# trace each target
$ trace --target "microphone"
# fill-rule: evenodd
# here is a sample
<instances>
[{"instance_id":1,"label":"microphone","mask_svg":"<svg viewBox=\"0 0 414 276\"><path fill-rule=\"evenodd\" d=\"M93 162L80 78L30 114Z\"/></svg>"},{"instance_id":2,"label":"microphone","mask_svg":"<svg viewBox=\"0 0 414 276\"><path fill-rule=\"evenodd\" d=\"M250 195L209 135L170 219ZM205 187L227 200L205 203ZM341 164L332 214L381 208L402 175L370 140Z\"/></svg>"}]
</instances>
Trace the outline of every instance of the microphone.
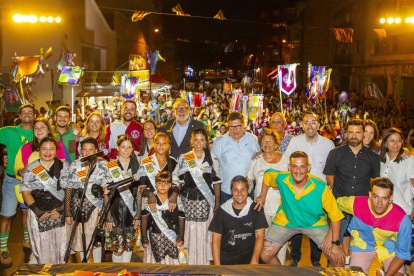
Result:
<instances>
[{"instance_id":1,"label":"microphone","mask_svg":"<svg viewBox=\"0 0 414 276\"><path fill-rule=\"evenodd\" d=\"M120 181L114 183L114 182L109 183L107 187L108 190L117 189L127 185L128 184L135 180L135 178L136 177L133 176L129 177Z\"/></svg>"},{"instance_id":2,"label":"microphone","mask_svg":"<svg viewBox=\"0 0 414 276\"><path fill-rule=\"evenodd\" d=\"M105 155L107 155L109 151L106 149L102 150L104 151L100 151L96 153L92 154L88 156L82 157L80 159L81 162L89 161L93 160L98 157Z\"/></svg>"}]
</instances>

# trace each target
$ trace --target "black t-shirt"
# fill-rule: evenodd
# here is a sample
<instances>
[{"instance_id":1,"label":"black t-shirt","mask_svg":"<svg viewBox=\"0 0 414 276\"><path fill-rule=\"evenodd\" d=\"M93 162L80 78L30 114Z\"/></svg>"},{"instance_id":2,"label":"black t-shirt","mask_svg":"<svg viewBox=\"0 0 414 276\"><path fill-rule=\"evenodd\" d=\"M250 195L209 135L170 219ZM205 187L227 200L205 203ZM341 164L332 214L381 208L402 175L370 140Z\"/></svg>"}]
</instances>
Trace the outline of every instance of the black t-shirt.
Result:
<instances>
[{"instance_id":1,"label":"black t-shirt","mask_svg":"<svg viewBox=\"0 0 414 276\"><path fill-rule=\"evenodd\" d=\"M220 260L240 260L245 259L246 255L250 255L249 264L253 253L256 239L255 236L255 230L266 228L268 227L263 208L260 211L254 210L255 202L253 202L250 207L248 214L246 216L238 218L232 216L222 209L222 207L216 211L209 227L209 231L222 234L221 241ZM241 211L233 208L236 214Z\"/></svg>"}]
</instances>

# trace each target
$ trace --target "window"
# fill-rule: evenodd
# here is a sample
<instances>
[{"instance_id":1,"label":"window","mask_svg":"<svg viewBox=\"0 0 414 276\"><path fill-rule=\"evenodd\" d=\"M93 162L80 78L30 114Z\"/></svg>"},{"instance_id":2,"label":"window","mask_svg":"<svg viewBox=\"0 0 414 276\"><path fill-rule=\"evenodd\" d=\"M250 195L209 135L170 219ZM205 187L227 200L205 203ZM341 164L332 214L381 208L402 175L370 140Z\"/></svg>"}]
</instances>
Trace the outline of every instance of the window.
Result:
<instances>
[{"instance_id":1,"label":"window","mask_svg":"<svg viewBox=\"0 0 414 276\"><path fill-rule=\"evenodd\" d=\"M261 13L260 11L260 18L262 19L266 18L266 11L262 11Z\"/></svg>"},{"instance_id":2,"label":"window","mask_svg":"<svg viewBox=\"0 0 414 276\"><path fill-rule=\"evenodd\" d=\"M272 42L273 42L277 43L278 41L278 36L272 36Z\"/></svg>"},{"instance_id":3,"label":"window","mask_svg":"<svg viewBox=\"0 0 414 276\"><path fill-rule=\"evenodd\" d=\"M375 39L374 42L373 54L379 54L380 52L380 46L379 39Z\"/></svg>"},{"instance_id":4,"label":"window","mask_svg":"<svg viewBox=\"0 0 414 276\"><path fill-rule=\"evenodd\" d=\"M271 52L272 55L278 55L279 54L278 49L272 49Z\"/></svg>"},{"instance_id":5,"label":"window","mask_svg":"<svg viewBox=\"0 0 414 276\"><path fill-rule=\"evenodd\" d=\"M272 12L273 16L277 16L275 17L279 16L279 10L273 10Z\"/></svg>"}]
</instances>

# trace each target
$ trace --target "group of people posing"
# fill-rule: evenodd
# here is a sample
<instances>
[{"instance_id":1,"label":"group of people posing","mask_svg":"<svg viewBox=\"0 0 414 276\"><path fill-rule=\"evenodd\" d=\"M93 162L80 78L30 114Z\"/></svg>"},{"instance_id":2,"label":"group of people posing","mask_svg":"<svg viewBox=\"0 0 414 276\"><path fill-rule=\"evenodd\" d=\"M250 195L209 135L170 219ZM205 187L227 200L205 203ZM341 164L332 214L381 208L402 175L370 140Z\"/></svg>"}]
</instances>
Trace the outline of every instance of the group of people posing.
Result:
<instances>
[{"instance_id":1,"label":"group of people posing","mask_svg":"<svg viewBox=\"0 0 414 276\"><path fill-rule=\"evenodd\" d=\"M305 134L294 137L286 132L286 119L282 113L273 113L269 128L264 128L257 137L245 130L246 122L241 113L233 112L227 118L229 132L216 138L211 146L205 124L190 117L190 108L185 100L178 98L174 103L175 117L160 128L151 120L140 125L135 120L137 106L134 101L124 101L122 108L122 122L110 124L106 130L99 114L91 113L87 119L82 133L70 124L71 111L66 107L59 107L55 113L56 126L51 127L47 120L34 119L34 107L28 103L20 108L21 126L0 128L0 142L7 145L9 160L3 191L0 230L0 260L4 267L11 266L12 261L6 246L11 223L19 201L24 214L25 240L24 247L30 249L37 263L63 263L67 245L72 253L79 252L82 259L89 259L89 252L83 252L82 227L89 244L98 220L105 217L104 236L93 241L92 255L94 262L101 262L103 250L113 251L112 262L130 262L135 241L144 251L144 263L180 264L181 251L186 250L186 263L191 265L228 264L258 264L260 259L268 264L285 264L287 242L291 240L291 266L297 266L300 259L302 233L308 236L314 242L311 246L312 265L319 265L321 252L325 253L331 266L344 266L347 261L352 266L360 266L366 273L376 255L383 264L386 276L404 272L404 263L411 260L410 252L414 167L414 159L403 147L404 135L397 129L390 129L385 133L381 145L377 145L378 132L374 122L350 119L346 125L347 141L335 149L333 142L319 135L320 122L318 114L305 111L302 121ZM107 156L86 161L74 158L89 156L104 149L109 151ZM131 177L129 184L114 189L112 184ZM68 244L73 225L78 225L73 241ZM83 216L75 219L79 207ZM351 240L347 247L344 236Z\"/></svg>"}]
</instances>

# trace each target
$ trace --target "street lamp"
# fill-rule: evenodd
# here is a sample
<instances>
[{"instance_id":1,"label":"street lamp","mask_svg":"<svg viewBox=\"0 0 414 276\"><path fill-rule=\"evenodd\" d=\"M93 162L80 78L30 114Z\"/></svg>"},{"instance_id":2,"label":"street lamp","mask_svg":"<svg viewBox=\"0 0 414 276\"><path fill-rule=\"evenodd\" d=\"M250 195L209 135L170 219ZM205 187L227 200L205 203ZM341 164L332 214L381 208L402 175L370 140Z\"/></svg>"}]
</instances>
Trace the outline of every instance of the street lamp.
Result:
<instances>
[{"instance_id":1,"label":"street lamp","mask_svg":"<svg viewBox=\"0 0 414 276\"><path fill-rule=\"evenodd\" d=\"M401 23L401 18L397 17L396 19L395 17L395 23L397 24Z\"/></svg>"},{"instance_id":2,"label":"street lamp","mask_svg":"<svg viewBox=\"0 0 414 276\"><path fill-rule=\"evenodd\" d=\"M407 17L405 20L406 23L411 23L411 17Z\"/></svg>"},{"instance_id":3,"label":"street lamp","mask_svg":"<svg viewBox=\"0 0 414 276\"><path fill-rule=\"evenodd\" d=\"M384 24L386 22L385 18L381 18L380 21L381 24Z\"/></svg>"},{"instance_id":4,"label":"street lamp","mask_svg":"<svg viewBox=\"0 0 414 276\"><path fill-rule=\"evenodd\" d=\"M387 23L390 24L392 24L394 22L394 18L390 17L387 19Z\"/></svg>"},{"instance_id":5,"label":"street lamp","mask_svg":"<svg viewBox=\"0 0 414 276\"><path fill-rule=\"evenodd\" d=\"M36 15L28 15L14 14L13 17L13 21L16 23L29 23L27 22L33 23L37 23L39 20L41 23L45 23L46 21L50 23L57 22L55 23L59 23L61 22L61 18L58 16L54 18L53 16L47 16L49 17L43 16L42 15L39 19Z\"/></svg>"}]
</instances>

